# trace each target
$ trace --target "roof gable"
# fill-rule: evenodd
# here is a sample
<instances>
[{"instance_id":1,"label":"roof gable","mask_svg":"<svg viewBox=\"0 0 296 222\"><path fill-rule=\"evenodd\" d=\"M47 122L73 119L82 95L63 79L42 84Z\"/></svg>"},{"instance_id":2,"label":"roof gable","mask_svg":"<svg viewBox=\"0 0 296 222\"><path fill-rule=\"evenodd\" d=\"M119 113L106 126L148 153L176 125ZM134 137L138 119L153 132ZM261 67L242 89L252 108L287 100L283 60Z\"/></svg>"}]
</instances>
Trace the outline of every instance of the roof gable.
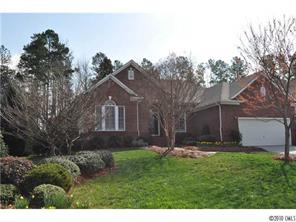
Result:
<instances>
[{"instance_id":1,"label":"roof gable","mask_svg":"<svg viewBox=\"0 0 296 222\"><path fill-rule=\"evenodd\" d=\"M126 85L117 78L115 76L122 71L130 66L132 66L140 72L143 73L147 73L133 60L131 60L125 64L120 68L113 72L114 73L109 74L94 85L87 91L90 91L97 87L101 85L108 80L111 80L115 82L116 83L127 92L130 94L134 96L138 96L137 93L136 93Z\"/></svg>"},{"instance_id":2,"label":"roof gable","mask_svg":"<svg viewBox=\"0 0 296 222\"><path fill-rule=\"evenodd\" d=\"M252 84L252 83L256 81L261 74L262 73L257 73L250 75L237 80L231 83L230 84L230 98L233 99L234 99L239 95Z\"/></svg>"},{"instance_id":3,"label":"roof gable","mask_svg":"<svg viewBox=\"0 0 296 222\"><path fill-rule=\"evenodd\" d=\"M110 75L116 76L119 73L130 66L132 66L138 70L139 72L144 73L145 73L145 69L144 71L141 66L137 64L134 60L130 60L130 61L123 65L123 66L112 73Z\"/></svg>"},{"instance_id":4,"label":"roof gable","mask_svg":"<svg viewBox=\"0 0 296 222\"><path fill-rule=\"evenodd\" d=\"M108 75L98 82L87 91L90 91L96 88L109 80L111 80L121 87L123 89L128 93L131 95L136 96L138 96L133 90L128 87L118 79L114 76L110 74Z\"/></svg>"}]
</instances>

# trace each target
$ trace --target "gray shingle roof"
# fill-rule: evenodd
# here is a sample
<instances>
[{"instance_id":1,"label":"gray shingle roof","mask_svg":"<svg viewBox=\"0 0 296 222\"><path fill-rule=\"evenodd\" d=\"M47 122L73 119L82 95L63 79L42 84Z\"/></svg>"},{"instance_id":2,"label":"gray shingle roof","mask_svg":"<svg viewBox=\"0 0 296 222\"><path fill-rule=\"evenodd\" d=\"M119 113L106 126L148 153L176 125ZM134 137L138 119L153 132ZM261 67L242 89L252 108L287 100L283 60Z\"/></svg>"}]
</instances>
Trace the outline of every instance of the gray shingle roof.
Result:
<instances>
[{"instance_id":1,"label":"gray shingle roof","mask_svg":"<svg viewBox=\"0 0 296 222\"><path fill-rule=\"evenodd\" d=\"M233 96L234 97L256 79L260 73L256 73L239 79L231 83L219 83L209 88L204 88L203 93L201 94L199 107L203 107L215 104L221 103L234 104L234 105L238 104L238 101L234 100Z\"/></svg>"},{"instance_id":2,"label":"gray shingle roof","mask_svg":"<svg viewBox=\"0 0 296 222\"><path fill-rule=\"evenodd\" d=\"M249 75L245 77L239 79L231 83L230 84L230 98L232 98L236 95L249 84L257 78L260 74L261 73L254 73L256 74Z\"/></svg>"}]
</instances>

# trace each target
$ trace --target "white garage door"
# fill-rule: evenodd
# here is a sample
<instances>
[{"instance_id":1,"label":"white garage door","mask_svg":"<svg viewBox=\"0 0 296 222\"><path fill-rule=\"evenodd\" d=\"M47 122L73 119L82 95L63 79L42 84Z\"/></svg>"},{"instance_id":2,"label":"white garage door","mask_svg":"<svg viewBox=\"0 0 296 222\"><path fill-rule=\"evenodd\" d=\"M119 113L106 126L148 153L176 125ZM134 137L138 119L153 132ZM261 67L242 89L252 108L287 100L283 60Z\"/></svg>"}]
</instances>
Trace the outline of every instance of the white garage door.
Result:
<instances>
[{"instance_id":1,"label":"white garage door","mask_svg":"<svg viewBox=\"0 0 296 222\"><path fill-rule=\"evenodd\" d=\"M239 119L238 117L239 130L242 135L242 145L245 146L254 146L277 145L284 145L285 141L284 125L279 121L283 121L279 118L280 119L268 118L246 118L240 117Z\"/></svg>"}]
</instances>

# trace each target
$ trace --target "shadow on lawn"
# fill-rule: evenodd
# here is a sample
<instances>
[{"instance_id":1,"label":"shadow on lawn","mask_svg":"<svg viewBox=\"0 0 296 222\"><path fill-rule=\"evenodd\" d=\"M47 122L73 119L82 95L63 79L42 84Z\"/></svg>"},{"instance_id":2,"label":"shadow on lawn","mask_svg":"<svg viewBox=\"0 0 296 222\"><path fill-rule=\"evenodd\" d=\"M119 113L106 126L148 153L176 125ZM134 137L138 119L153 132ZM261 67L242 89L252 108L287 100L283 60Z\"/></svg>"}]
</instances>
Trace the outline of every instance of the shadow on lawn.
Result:
<instances>
[{"instance_id":1,"label":"shadow on lawn","mask_svg":"<svg viewBox=\"0 0 296 222\"><path fill-rule=\"evenodd\" d=\"M284 177L287 184L290 189L296 190L296 166L295 164L287 163L282 163L280 167L281 172Z\"/></svg>"}]
</instances>

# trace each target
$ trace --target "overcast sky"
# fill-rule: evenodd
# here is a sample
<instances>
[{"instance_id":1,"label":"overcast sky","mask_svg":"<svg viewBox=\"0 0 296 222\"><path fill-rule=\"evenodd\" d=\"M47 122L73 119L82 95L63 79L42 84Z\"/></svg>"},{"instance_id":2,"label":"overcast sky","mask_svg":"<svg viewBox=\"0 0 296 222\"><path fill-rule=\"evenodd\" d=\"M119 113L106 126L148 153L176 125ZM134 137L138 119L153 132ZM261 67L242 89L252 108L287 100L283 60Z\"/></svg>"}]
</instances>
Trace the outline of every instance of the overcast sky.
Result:
<instances>
[{"instance_id":1,"label":"overcast sky","mask_svg":"<svg viewBox=\"0 0 296 222\"><path fill-rule=\"evenodd\" d=\"M178 3L162 5L160 9L153 11L154 0L146 8L153 10L141 10L141 6L132 11L140 12L147 11L151 13L129 13L125 11L114 13L65 13L61 14L45 13L34 14L24 13L1 13L1 41L12 53L14 64L22 51L23 46L29 43L31 35L50 29L55 30L59 35L61 40L67 44L73 53L75 60L89 60L97 52L101 51L113 60L118 59L124 63L131 59L140 62L144 56L154 62L167 55L171 52L182 54L191 55L195 62L206 62L209 58L222 59L228 62L234 56L239 55L238 47L244 31L250 23L255 24L261 24L274 17L281 18L284 13L288 16L296 14L296 0L266 1L218 1L210 0L187 4L185 0Z\"/></svg>"}]
</instances>

